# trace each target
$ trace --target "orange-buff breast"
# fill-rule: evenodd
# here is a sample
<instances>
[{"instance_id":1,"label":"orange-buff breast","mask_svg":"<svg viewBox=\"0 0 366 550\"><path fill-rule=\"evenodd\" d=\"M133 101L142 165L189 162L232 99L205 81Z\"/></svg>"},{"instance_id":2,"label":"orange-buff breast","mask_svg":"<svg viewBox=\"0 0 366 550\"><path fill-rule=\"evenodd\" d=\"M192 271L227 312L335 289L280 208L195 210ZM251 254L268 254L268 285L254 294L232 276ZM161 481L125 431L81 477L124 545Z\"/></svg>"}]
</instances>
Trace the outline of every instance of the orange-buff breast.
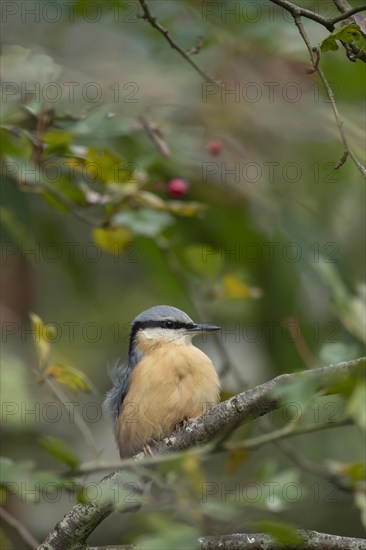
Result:
<instances>
[{"instance_id":1,"label":"orange-buff breast","mask_svg":"<svg viewBox=\"0 0 366 550\"><path fill-rule=\"evenodd\" d=\"M174 343L164 343L147 353L134 368L131 377L130 386L121 408L116 426L116 436L121 458L129 457L141 451L150 440L157 440L170 434L178 424L184 420L198 417L219 400L220 385L218 376L210 359L200 350L192 345L182 345Z\"/></svg>"}]
</instances>

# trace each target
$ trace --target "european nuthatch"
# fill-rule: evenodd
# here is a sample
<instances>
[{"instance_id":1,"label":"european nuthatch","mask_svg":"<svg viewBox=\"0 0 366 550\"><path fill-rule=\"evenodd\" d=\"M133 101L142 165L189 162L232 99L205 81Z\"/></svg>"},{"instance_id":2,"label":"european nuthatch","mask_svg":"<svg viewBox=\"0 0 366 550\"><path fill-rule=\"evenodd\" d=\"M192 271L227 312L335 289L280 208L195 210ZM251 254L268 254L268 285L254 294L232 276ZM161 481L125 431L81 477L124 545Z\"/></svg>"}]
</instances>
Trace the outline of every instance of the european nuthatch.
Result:
<instances>
[{"instance_id":1,"label":"european nuthatch","mask_svg":"<svg viewBox=\"0 0 366 550\"><path fill-rule=\"evenodd\" d=\"M123 368L117 365L110 373L114 386L107 394L105 405L111 411L114 421L116 438L121 457L129 457L144 449L149 449L149 441L159 439L170 434L178 424L185 420L195 418L203 414L208 407L218 402L220 387L218 375L210 359L200 350L192 345L192 339L196 334L218 331L220 327L208 324L195 324L187 314L174 307L162 305L153 307L143 312L134 319L131 330L127 365Z\"/></svg>"}]
</instances>

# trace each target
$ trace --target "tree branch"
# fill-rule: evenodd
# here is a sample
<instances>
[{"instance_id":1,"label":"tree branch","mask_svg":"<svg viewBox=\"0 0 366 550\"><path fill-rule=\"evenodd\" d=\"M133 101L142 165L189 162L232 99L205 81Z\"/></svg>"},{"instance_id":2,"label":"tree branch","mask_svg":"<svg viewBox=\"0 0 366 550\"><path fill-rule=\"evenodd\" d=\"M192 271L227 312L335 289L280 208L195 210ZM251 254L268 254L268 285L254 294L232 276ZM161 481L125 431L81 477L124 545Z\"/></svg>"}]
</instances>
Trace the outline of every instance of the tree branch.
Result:
<instances>
[{"instance_id":1,"label":"tree branch","mask_svg":"<svg viewBox=\"0 0 366 550\"><path fill-rule=\"evenodd\" d=\"M298 6L286 0L269 0L273 3L281 7L290 13L294 16L305 17L319 23L325 27L331 32L335 26L331 24L331 20L328 20L324 17L316 13L304 8Z\"/></svg>"},{"instance_id":2,"label":"tree branch","mask_svg":"<svg viewBox=\"0 0 366 550\"><path fill-rule=\"evenodd\" d=\"M168 30L163 27L151 13L147 4L147 0L138 0L140 4L143 11L143 14L142 18L149 22L152 27L156 29L159 33L163 35L165 39L170 45L174 49L179 52L182 57L186 60L205 81L215 84L218 84L218 82L206 73L192 60L191 56L180 47L171 37Z\"/></svg>"},{"instance_id":3,"label":"tree branch","mask_svg":"<svg viewBox=\"0 0 366 550\"><path fill-rule=\"evenodd\" d=\"M201 550L279 550L292 550L297 547L293 544L281 544L269 535L258 533L252 534L237 534L220 536L204 537L200 539L201 546ZM357 538L345 537L317 532L308 530L298 530L294 533L303 541L300 546L301 550L366 550L366 540Z\"/></svg>"},{"instance_id":4,"label":"tree branch","mask_svg":"<svg viewBox=\"0 0 366 550\"><path fill-rule=\"evenodd\" d=\"M274 390L300 377L315 377L319 379L319 389L326 386L330 377L337 374L359 370L366 365L366 357L325 367L289 374L284 374L235 396L213 407L202 416L188 423L184 429L177 430L168 437L150 447L159 454L176 451L204 444L222 434L224 429L228 429L243 422L249 422L264 415L280 406L280 399L274 395Z\"/></svg>"},{"instance_id":5,"label":"tree branch","mask_svg":"<svg viewBox=\"0 0 366 550\"><path fill-rule=\"evenodd\" d=\"M325 27L330 31L334 31L334 25L337 23L349 18L354 15L362 11L366 10L366 5L357 6L352 8L348 3L342 0L334 2L341 13L340 15L330 19L328 19L316 13L285 0L271 0L271 2L281 7L290 13L295 17L296 16L304 17L319 23Z\"/></svg>"},{"instance_id":6,"label":"tree branch","mask_svg":"<svg viewBox=\"0 0 366 550\"><path fill-rule=\"evenodd\" d=\"M333 18L327 21L333 25L339 22L349 18L354 15L362 11L366 11L366 5L362 5L362 6L355 7L345 11L342 11L342 14Z\"/></svg>"},{"instance_id":7,"label":"tree branch","mask_svg":"<svg viewBox=\"0 0 366 550\"><path fill-rule=\"evenodd\" d=\"M103 504L77 504L57 523L54 529L49 534L44 542L40 545L38 550L85 550L86 540L99 524L113 512L113 503L105 503ZM108 475L101 481L100 485L108 481L112 481L117 474L116 473Z\"/></svg>"},{"instance_id":8,"label":"tree branch","mask_svg":"<svg viewBox=\"0 0 366 550\"><path fill-rule=\"evenodd\" d=\"M226 429L241 422L246 422L260 417L280 406L280 399L274 395L274 389L285 385L300 377L318 377L320 387L326 387L329 382L334 380L333 376L351 373L359 373L364 371L366 364L366 356L359 359L311 370L290 374L281 375L267 382L216 405L201 417L188 423L163 440L150 447L159 454L169 453L202 444L212 440ZM39 550L84 550L86 541L95 528L113 511L113 503L105 502L97 504L78 504L71 509L49 534L44 542L40 545ZM118 481L119 471L102 478L101 485ZM124 511L130 511L137 508L135 503L129 506L125 505ZM144 459L144 454L140 453L134 459ZM146 459L145 464L149 464L150 460ZM154 456L150 461L154 463ZM204 548L217 548L207 546Z\"/></svg>"},{"instance_id":9,"label":"tree branch","mask_svg":"<svg viewBox=\"0 0 366 550\"><path fill-rule=\"evenodd\" d=\"M295 23L303 40L306 45L309 52L310 58L314 68L314 72L317 72L326 92L332 107L333 112L342 142L344 149L344 153L342 156L341 162L338 163L338 167L343 165L347 157L349 156L364 178L366 177L366 168L357 158L349 146L347 137L344 130L343 122L340 118L335 99L334 94L328 81L319 65L316 53L318 49L312 47L299 15L295 15L294 18Z\"/></svg>"},{"instance_id":10,"label":"tree branch","mask_svg":"<svg viewBox=\"0 0 366 550\"><path fill-rule=\"evenodd\" d=\"M321 24L331 32L335 29L335 23L342 21L366 9L366 6L360 6L356 8L352 8L349 3L343 0L333 0L337 8L342 14L331 19L326 19L325 17L321 16L315 12L302 8L286 0L269 0L273 3L281 7L290 13L295 18L299 18L303 17L312 20ZM361 61L366 62L366 54L354 44L348 44L342 43L347 52L347 55L351 61L355 61L355 57L360 59Z\"/></svg>"}]
</instances>

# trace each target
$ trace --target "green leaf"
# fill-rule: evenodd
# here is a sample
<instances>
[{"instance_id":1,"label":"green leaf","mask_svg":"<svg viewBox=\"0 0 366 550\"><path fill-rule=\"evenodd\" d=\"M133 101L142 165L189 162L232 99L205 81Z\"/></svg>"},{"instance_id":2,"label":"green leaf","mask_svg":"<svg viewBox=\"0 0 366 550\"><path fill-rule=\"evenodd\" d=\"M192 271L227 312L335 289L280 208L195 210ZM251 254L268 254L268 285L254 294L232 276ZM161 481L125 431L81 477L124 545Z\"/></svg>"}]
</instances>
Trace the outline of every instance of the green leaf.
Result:
<instances>
[{"instance_id":1,"label":"green leaf","mask_svg":"<svg viewBox=\"0 0 366 550\"><path fill-rule=\"evenodd\" d=\"M355 422L362 430L366 431L366 409L365 405L366 401L366 382L362 382L357 384L354 390L349 399L346 410L349 415L353 418Z\"/></svg>"},{"instance_id":2,"label":"green leaf","mask_svg":"<svg viewBox=\"0 0 366 550\"><path fill-rule=\"evenodd\" d=\"M50 436L43 436L40 440L40 444L43 449L50 455L57 460L71 467L72 468L76 468L80 463L80 459L61 439Z\"/></svg>"},{"instance_id":3,"label":"green leaf","mask_svg":"<svg viewBox=\"0 0 366 550\"><path fill-rule=\"evenodd\" d=\"M36 83L41 90L44 84L51 82L55 82L61 73L62 67L54 62L50 56L41 53L37 53L18 45L5 45L0 59L2 76L3 80L15 84L20 83L24 86L25 83ZM43 109L43 101L37 101L39 109Z\"/></svg>"},{"instance_id":4,"label":"green leaf","mask_svg":"<svg viewBox=\"0 0 366 550\"><path fill-rule=\"evenodd\" d=\"M105 183L125 183L131 181L133 177L133 175L127 165L118 157L106 149L98 149L91 146L88 150L86 158L86 168L88 172L101 181Z\"/></svg>"},{"instance_id":5,"label":"green leaf","mask_svg":"<svg viewBox=\"0 0 366 550\"><path fill-rule=\"evenodd\" d=\"M362 38L362 34L361 34L359 26L355 23L348 24L343 24L337 27L331 34L338 40L342 41L346 43L350 43L358 40Z\"/></svg>"},{"instance_id":6,"label":"green leaf","mask_svg":"<svg viewBox=\"0 0 366 550\"><path fill-rule=\"evenodd\" d=\"M6 229L15 241L24 245L31 247L31 246L35 247L35 244L30 237L29 232L26 226L20 218L16 215L14 210L10 209L0 206L0 222L4 230Z\"/></svg>"},{"instance_id":7,"label":"green leaf","mask_svg":"<svg viewBox=\"0 0 366 550\"><path fill-rule=\"evenodd\" d=\"M74 124L69 126L69 130L73 136L77 136L82 137L84 142L95 142L99 143L109 138L128 134L134 131L132 120L124 116L113 113L109 105L103 105L89 112L88 115Z\"/></svg>"},{"instance_id":8,"label":"green leaf","mask_svg":"<svg viewBox=\"0 0 366 550\"><path fill-rule=\"evenodd\" d=\"M320 49L322 52L333 51L337 51L339 48L335 38L331 35L330 35L320 43Z\"/></svg>"},{"instance_id":9,"label":"green leaf","mask_svg":"<svg viewBox=\"0 0 366 550\"><path fill-rule=\"evenodd\" d=\"M357 40L362 39L362 35L359 26L355 23L348 24L344 24L339 26L325 39L320 43L320 48L322 52L335 51L339 49L339 47L336 41L337 40L341 41L345 43L350 43Z\"/></svg>"},{"instance_id":10,"label":"green leaf","mask_svg":"<svg viewBox=\"0 0 366 550\"><path fill-rule=\"evenodd\" d=\"M2 149L2 153L11 157L13 157L25 159L29 159L32 153L33 149L31 142L28 136L23 131L18 137L9 131L5 128L0 128L0 141Z\"/></svg>"},{"instance_id":11,"label":"green leaf","mask_svg":"<svg viewBox=\"0 0 366 550\"><path fill-rule=\"evenodd\" d=\"M286 545L295 547L297 546L301 548L303 540L296 531L296 526L289 523L282 522L276 521L256 521L255 525L257 529L266 533L270 535L280 543Z\"/></svg>"},{"instance_id":12,"label":"green leaf","mask_svg":"<svg viewBox=\"0 0 366 550\"><path fill-rule=\"evenodd\" d=\"M115 226L121 226L129 228L133 233L150 237L154 237L158 235L166 228L174 223L174 218L166 212L147 209L140 209L138 210L121 212L117 214L112 218L111 223Z\"/></svg>"},{"instance_id":13,"label":"green leaf","mask_svg":"<svg viewBox=\"0 0 366 550\"><path fill-rule=\"evenodd\" d=\"M60 165L60 175L55 181L49 182L49 186L51 187L61 195L67 198L76 204L82 206L86 204L86 200L84 194L80 188L76 186L74 182L70 180L69 176L61 172L64 166ZM53 195L46 191L43 193L43 197L52 199L57 202L58 205L64 207L62 208L68 210L70 209L61 202Z\"/></svg>"},{"instance_id":14,"label":"green leaf","mask_svg":"<svg viewBox=\"0 0 366 550\"><path fill-rule=\"evenodd\" d=\"M62 151L67 150L68 145L72 142L72 134L64 131L53 128L44 134L43 139L44 143L47 144L46 152L48 154L52 152L61 150Z\"/></svg>"}]
</instances>

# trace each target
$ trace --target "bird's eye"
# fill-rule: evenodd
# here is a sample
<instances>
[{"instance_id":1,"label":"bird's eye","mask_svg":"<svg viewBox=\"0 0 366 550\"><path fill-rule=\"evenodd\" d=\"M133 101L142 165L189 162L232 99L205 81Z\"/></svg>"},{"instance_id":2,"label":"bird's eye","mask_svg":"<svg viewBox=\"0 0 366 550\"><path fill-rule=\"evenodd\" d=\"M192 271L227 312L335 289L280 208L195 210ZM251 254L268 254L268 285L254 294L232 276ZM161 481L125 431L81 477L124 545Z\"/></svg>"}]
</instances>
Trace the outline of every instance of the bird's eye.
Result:
<instances>
[{"instance_id":1,"label":"bird's eye","mask_svg":"<svg viewBox=\"0 0 366 550\"><path fill-rule=\"evenodd\" d=\"M165 321L164 323L164 327L169 329L173 328L173 322L168 320L169 321Z\"/></svg>"}]
</instances>

